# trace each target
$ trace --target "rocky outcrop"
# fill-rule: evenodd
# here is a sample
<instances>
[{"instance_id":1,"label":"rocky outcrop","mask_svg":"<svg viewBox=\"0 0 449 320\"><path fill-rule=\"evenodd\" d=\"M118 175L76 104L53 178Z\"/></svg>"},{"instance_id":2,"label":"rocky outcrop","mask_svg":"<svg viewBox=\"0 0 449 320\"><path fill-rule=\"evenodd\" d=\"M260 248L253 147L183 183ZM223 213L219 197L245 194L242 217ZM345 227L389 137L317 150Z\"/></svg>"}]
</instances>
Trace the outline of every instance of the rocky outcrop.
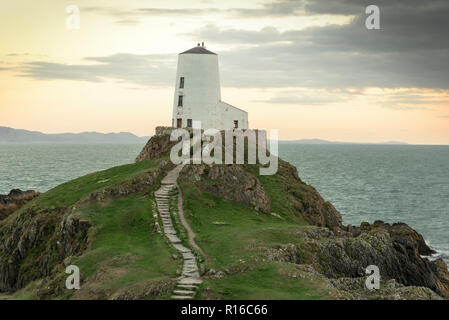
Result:
<instances>
[{"instance_id":1,"label":"rocky outcrop","mask_svg":"<svg viewBox=\"0 0 449 320\"><path fill-rule=\"evenodd\" d=\"M299 177L296 167L285 161L279 158L279 166L277 175L282 179L282 184L285 188L285 192L291 195L290 199L297 212L301 215L310 223L314 225L329 228L335 232L339 232L342 227L342 219L341 215L330 202L324 200L316 189L311 186L304 183Z\"/></svg>"},{"instance_id":2,"label":"rocky outcrop","mask_svg":"<svg viewBox=\"0 0 449 320\"><path fill-rule=\"evenodd\" d=\"M413 286L426 287L449 299L448 283L449 279L447 267L443 261L433 262L420 256L420 243L414 240L415 234L408 231L409 236L404 236L404 232L399 237L397 227L387 226L382 229L379 222L376 227L367 228L366 224L363 225L364 229L356 236L344 236L336 235L327 228L309 227L298 230L296 234L300 239L299 244L295 245L291 244L274 247L268 250L268 257L273 260L303 264L311 264L321 273L330 278L359 278L365 276L365 269L370 265L378 266L383 279L394 279L404 286ZM401 231L407 230L406 225L400 224Z\"/></svg>"},{"instance_id":3,"label":"rocky outcrop","mask_svg":"<svg viewBox=\"0 0 449 320\"><path fill-rule=\"evenodd\" d=\"M405 223L397 223L389 224L382 221L375 221L372 225L367 222L362 222L360 227L356 227L348 226L346 230L350 231L353 236L357 236L364 231L370 231L383 230L387 231L392 239L398 243L408 248L417 248L419 255L429 256L437 252L428 247L423 237L417 232Z\"/></svg>"},{"instance_id":4,"label":"rocky outcrop","mask_svg":"<svg viewBox=\"0 0 449 320\"><path fill-rule=\"evenodd\" d=\"M200 189L216 196L220 196L228 200L232 200L243 204L252 206L256 209L266 213L270 213L270 198L258 179L254 176L244 170L242 166L238 165L215 165L211 166L203 164L199 165L185 165L180 174L181 179L185 181L196 181Z\"/></svg>"},{"instance_id":5,"label":"rocky outcrop","mask_svg":"<svg viewBox=\"0 0 449 320\"><path fill-rule=\"evenodd\" d=\"M171 149L177 142L170 141L170 134L162 134L160 135L156 135L150 138L150 139L140 153L134 162L139 162L158 158L169 155Z\"/></svg>"},{"instance_id":6,"label":"rocky outcrop","mask_svg":"<svg viewBox=\"0 0 449 320\"><path fill-rule=\"evenodd\" d=\"M70 213L64 214L65 208L41 209L33 207L27 209L19 215L9 225L3 225L0 231L0 238L4 240L0 245L0 291L5 292L17 290L32 280L51 275L55 267L68 257L80 253L87 246L87 233L90 226L89 222L81 220Z\"/></svg>"},{"instance_id":7,"label":"rocky outcrop","mask_svg":"<svg viewBox=\"0 0 449 320\"><path fill-rule=\"evenodd\" d=\"M149 171L134 177L128 181L117 185L94 192L89 195L85 201L92 201L102 202L110 198L121 196L126 196L126 195L143 191L152 186L160 175L168 170L174 166L170 162L164 160L159 163L159 167L153 171Z\"/></svg>"},{"instance_id":8,"label":"rocky outcrop","mask_svg":"<svg viewBox=\"0 0 449 320\"><path fill-rule=\"evenodd\" d=\"M159 175L171 168L171 163L162 160L157 163L158 168L140 173L122 182L108 188L93 192L78 200L74 205L67 207L41 207L37 204L24 209L11 219L3 220L0 225L0 277L0 292L12 292L23 287L33 280L44 278L51 279L61 270L61 266L74 257L81 254L87 248L89 239L88 235L91 227L91 222L82 219L77 212L77 207L82 206L89 201L102 202L112 197L124 196L146 190L156 183ZM39 291L42 298L46 298L55 287L48 285L52 288Z\"/></svg>"},{"instance_id":9,"label":"rocky outcrop","mask_svg":"<svg viewBox=\"0 0 449 320\"><path fill-rule=\"evenodd\" d=\"M343 299L360 300L443 300L443 298L430 289L425 287L413 286L405 286L392 279L384 281L380 280L380 289L368 290L365 284L366 279L364 276L359 278L346 278L330 279L329 281L330 285L341 293Z\"/></svg>"},{"instance_id":10,"label":"rocky outcrop","mask_svg":"<svg viewBox=\"0 0 449 320\"><path fill-rule=\"evenodd\" d=\"M39 195L40 193L36 192L32 190L24 191L19 190L21 189L12 189L8 195L0 195L0 220L4 219L8 216Z\"/></svg>"}]
</instances>

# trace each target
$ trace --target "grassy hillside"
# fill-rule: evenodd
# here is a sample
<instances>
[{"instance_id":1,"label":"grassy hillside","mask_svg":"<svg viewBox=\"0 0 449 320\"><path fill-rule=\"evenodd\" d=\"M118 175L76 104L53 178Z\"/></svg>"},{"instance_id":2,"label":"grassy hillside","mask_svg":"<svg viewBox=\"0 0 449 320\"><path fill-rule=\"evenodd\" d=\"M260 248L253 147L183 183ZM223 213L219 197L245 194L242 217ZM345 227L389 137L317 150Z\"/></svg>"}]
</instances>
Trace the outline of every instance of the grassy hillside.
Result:
<instances>
[{"instance_id":1,"label":"grassy hillside","mask_svg":"<svg viewBox=\"0 0 449 320\"><path fill-rule=\"evenodd\" d=\"M288 243L295 244L302 240L294 233L308 224L302 217L295 214L281 180L280 176L266 176L260 179L271 200L272 213L263 213L245 205L203 192L198 187L195 182L181 179L181 185L184 197L184 212L191 227L196 234L196 242L210 258L206 263L208 274L200 292L200 299L326 299L331 298L333 293L324 284L324 279L317 277L307 277L302 267L297 264L269 261L266 255L265 248ZM245 166L249 173L257 170L257 166Z\"/></svg>"},{"instance_id":2,"label":"grassy hillside","mask_svg":"<svg viewBox=\"0 0 449 320\"><path fill-rule=\"evenodd\" d=\"M17 261L19 242L30 241L24 257L17 262L19 273L17 286L26 286L9 296L13 298L125 298L141 295L146 298L162 298L171 288L182 261L177 257L173 256L175 252L167 243L163 236L154 232L153 203L152 192L157 189L165 171L161 169L164 160L160 159L117 167L85 176L63 184L43 194L4 221L0 222L0 236L5 240L0 247L0 257L3 261L12 257ZM72 243L86 243L77 255L59 251L58 242L61 237L60 225L69 215L74 219L90 225L87 239L76 239L80 234L76 233ZM67 264L75 264L81 269L82 289L78 291L66 290L64 284L67 276L64 271ZM38 225L39 230L30 237L30 230L33 225Z\"/></svg>"},{"instance_id":3,"label":"grassy hillside","mask_svg":"<svg viewBox=\"0 0 449 320\"><path fill-rule=\"evenodd\" d=\"M154 207L154 191L158 189L162 178L172 166L164 157L157 159L117 167L87 175L63 184L43 194L0 223L0 236L6 240L0 247L0 262L15 256L19 276L16 280L14 291L5 297L14 299L109 299L118 298L161 299L168 298L181 268L182 260L161 234L155 232L153 215ZM184 206L187 219L197 236L197 242L207 254L209 259L202 265L202 271L212 276L207 276L197 298L255 299L272 299L329 298L328 292L322 289L322 283L314 280L300 278L301 268L293 264L267 261L260 248L286 243L296 243L295 230L307 224L302 217L294 214L278 176L260 179L271 198L272 213L262 213L248 206L200 191L193 183L183 181L181 185L185 199ZM81 290L73 291L65 289L65 265L76 264L81 270ZM78 231L71 233L69 243L61 234L61 225L65 225L69 218L89 226L88 232L84 235ZM28 241L23 257L16 259L20 242ZM64 238L70 249L61 250L57 245ZM40 226L38 232L30 236L31 226L36 223ZM255 168L248 166L245 170L252 175ZM188 244L182 231L184 245Z\"/></svg>"}]
</instances>

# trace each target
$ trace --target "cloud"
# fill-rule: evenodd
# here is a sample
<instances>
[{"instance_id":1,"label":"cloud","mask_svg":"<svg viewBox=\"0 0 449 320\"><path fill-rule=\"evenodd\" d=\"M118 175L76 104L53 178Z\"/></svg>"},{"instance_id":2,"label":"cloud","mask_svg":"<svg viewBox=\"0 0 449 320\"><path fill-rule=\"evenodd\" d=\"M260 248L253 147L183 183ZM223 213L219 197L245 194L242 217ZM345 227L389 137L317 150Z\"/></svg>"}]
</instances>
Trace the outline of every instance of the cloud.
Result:
<instances>
[{"instance_id":1,"label":"cloud","mask_svg":"<svg viewBox=\"0 0 449 320\"><path fill-rule=\"evenodd\" d=\"M276 1L263 3L255 7L250 8L236 7L221 9L211 7L205 8L191 8L187 7L181 8L162 8L146 7L136 8L131 10L127 9L120 9L112 7L88 6L81 8L81 11L106 15L114 17L127 17L150 16L198 16L210 14L218 14L241 17L279 17L300 14L300 13L304 14L304 10L305 1L301 0L280 0Z\"/></svg>"},{"instance_id":2,"label":"cloud","mask_svg":"<svg viewBox=\"0 0 449 320\"><path fill-rule=\"evenodd\" d=\"M112 79L117 81L142 85L159 86L167 85L173 81L175 66L175 57L168 55L141 55L121 53L102 57L88 57L83 60L90 63L82 64L75 64L71 65L67 64L38 61L29 62L15 69L20 72L20 76L25 77L42 80L53 80L58 79L73 80L95 82L101 82L107 79Z\"/></svg>"},{"instance_id":3,"label":"cloud","mask_svg":"<svg viewBox=\"0 0 449 320\"><path fill-rule=\"evenodd\" d=\"M115 25L116 24L124 26L132 26L140 24L140 21L131 19L123 19L125 20L121 20L115 21Z\"/></svg>"},{"instance_id":4,"label":"cloud","mask_svg":"<svg viewBox=\"0 0 449 320\"><path fill-rule=\"evenodd\" d=\"M364 0L304 1L283 0L264 4L256 8L202 9L178 9L144 8L127 11L109 8L90 7L91 12L102 12L112 15L121 21L135 21L131 14L202 14L208 12L223 12L245 14L292 15L305 10L307 14L345 14L354 16L350 23L343 25L329 25L298 30L281 31L271 26L255 30L247 30L236 28L222 28L216 25L205 25L203 28L179 35L195 39L203 39L212 45L209 49L213 50L213 44L230 46L230 49L219 52L222 84L227 87L275 88L296 87L323 88L363 88L368 87L449 89L449 36L449 25L446 20L449 15L449 2L440 0L430 1L411 0L398 2L380 0L376 3L381 7L381 30L366 30L365 25L365 6L370 3ZM40 79L72 79L90 81L103 81L109 79L148 85L172 85L175 68L176 55L139 55L119 53L111 56L86 58L87 64L70 65L37 61L28 62L18 69L22 76ZM395 103L401 107L412 104L424 104L431 101L416 102L414 96L409 99Z\"/></svg>"},{"instance_id":5,"label":"cloud","mask_svg":"<svg viewBox=\"0 0 449 320\"><path fill-rule=\"evenodd\" d=\"M332 103L337 103L345 100L335 97L324 98L308 96L304 96L300 97L301 96L287 95L280 95L273 97L266 100L253 100L256 102L260 102L272 104L281 104L304 105L326 105Z\"/></svg>"},{"instance_id":6,"label":"cloud","mask_svg":"<svg viewBox=\"0 0 449 320\"><path fill-rule=\"evenodd\" d=\"M443 115L441 116L438 117L441 118L449 119L449 115Z\"/></svg>"},{"instance_id":7,"label":"cloud","mask_svg":"<svg viewBox=\"0 0 449 320\"><path fill-rule=\"evenodd\" d=\"M449 65L447 61L449 57L449 25L446 20L449 15L449 2L439 1L418 1L413 0L401 2L379 1L381 9L381 30L366 30L365 25L365 6L369 1L334 0L335 6L328 2L309 0L305 8L309 14L351 14L355 16L350 23L343 25L330 25L299 30L289 30L282 32L272 27L267 27L260 30L224 29L212 24L186 35L194 39L200 38L212 43L239 45L240 48L221 53L222 62L228 77L223 77L228 85L255 86L268 87L272 86L349 87L364 87L371 86L396 88L401 87L434 88L449 89Z\"/></svg>"}]
</instances>

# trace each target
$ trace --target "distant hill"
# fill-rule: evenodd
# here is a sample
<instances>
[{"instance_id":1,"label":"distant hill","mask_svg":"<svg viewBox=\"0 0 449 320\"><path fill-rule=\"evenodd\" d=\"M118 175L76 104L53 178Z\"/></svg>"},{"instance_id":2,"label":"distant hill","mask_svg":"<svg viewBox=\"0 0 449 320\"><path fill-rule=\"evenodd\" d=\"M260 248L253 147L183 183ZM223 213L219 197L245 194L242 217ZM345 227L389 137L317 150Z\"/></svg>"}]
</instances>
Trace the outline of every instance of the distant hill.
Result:
<instances>
[{"instance_id":1,"label":"distant hill","mask_svg":"<svg viewBox=\"0 0 449 320\"><path fill-rule=\"evenodd\" d=\"M114 133L106 133L91 132L73 133L47 134L36 131L31 131L0 126L0 143L63 143L86 144L115 144L113 143L122 144L135 144L146 143L150 137L147 136L143 137L139 137L131 133L126 132Z\"/></svg>"},{"instance_id":2,"label":"distant hill","mask_svg":"<svg viewBox=\"0 0 449 320\"><path fill-rule=\"evenodd\" d=\"M347 142L331 141L320 139L302 139L298 140L288 140L280 141L280 143L287 144L366 144L387 145L407 145L407 142L391 141L375 143L370 143L356 142L358 143L351 142Z\"/></svg>"}]
</instances>

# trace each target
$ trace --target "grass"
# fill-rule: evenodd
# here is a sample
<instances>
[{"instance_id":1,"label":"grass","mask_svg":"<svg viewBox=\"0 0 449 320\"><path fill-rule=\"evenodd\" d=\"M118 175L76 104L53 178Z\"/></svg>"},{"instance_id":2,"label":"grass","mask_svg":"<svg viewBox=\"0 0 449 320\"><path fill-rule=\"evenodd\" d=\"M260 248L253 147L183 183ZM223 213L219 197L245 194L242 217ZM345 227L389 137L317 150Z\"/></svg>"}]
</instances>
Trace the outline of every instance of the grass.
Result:
<instances>
[{"instance_id":1,"label":"grass","mask_svg":"<svg viewBox=\"0 0 449 320\"><path fill-rule=\"evenodd\" d=\"M211 257L205 268L223 271L225 276L218 279L207 278L197 298L248 299L318 299L327 297L320 284L290 275L298 271L296 265L286 263L266 261L265 248L288 243L298 244L299 239L295 232L307 224L292 204L290 193L285 191L288 185L283 175L258 176L258 166L244 166L248 172L256 174L271 199L271 210L274 214L261 213L248 206L203 193L190 181L180 181L184 197L184 212L187 220L196 235L196 243ZM154 221L152 209L153 193L158 187L158 180L154 185L126 196L116 196L103 202L89 201L77 206L77 213L82 218L91 222L88 248L70 263L79 266L81 273L81 290L76 293L63 288L51 298L108 298L117 293L138 288L146 290L145 286L155 284L167 279L174 279L182 268L182 260L162 235L153 232ZM159 168L161 159L116 167L84 176L56 187L35 199L26 206L48 209L50 213L41 212L56 231L63 213L93 192L123 185L148 172ZM31 298L41 283L31 280L28 286L16 293L13 297ZM63 287L66 276L61 267L52 281ZM11 222L25 209L21 209L6 219ZM161 291L155 295L159 298L168 298L168 293ZM51 256L54 252L40 251L36 248L38 253ZM27 262L30 268L28 273L32 274L34 266ZM181 236L183 242L188 242L185 237ZM177 205L175 200L171 205Z\"/></svg>"},{"instance_id":2,"label":"grass","mask_svg":"<svg viewBox=\"0 0 449 320\"><path fill-rule=\"evenodd\" d=\"M166 276L176 276L176 268L180 268L180 264L173 261L172 255L173 251L167 244L163 236L152 232L154 223L151 205L152 198L141 194L137 194L124 198L116 199L104 206L97 203L93 203L83 210L83 217L93 222L95 226L94 238L88 251L76 260L85 277L90 277L103 266L123 272L120 276L109 281L107 285L113 287L151 278L157 279Z\"/></svg>"},{"instance_id":3,"label":"grass","mask_svg":"<svg viewBox=\"0 0 449 320\"><path fill-rule=\"evenodd\" d=\"M259 264L252 270L234 275L221 279L206 280L203 284L203 288L210 287L212 292L205 293L211 296L218 296L222 299L237 300L277 300L282 299L287 300L306 299L311 300L320 299L327 297L327 293L320 288L320 284L299 278L295 275L299 273L295 265L275 262L268 262L263 264Z\"/></svg>"},{"instance_id":4,"label":"grass","mask_svg":"<svg viewBox=\"0 0 449 320\"><path fill-rule=\"evenodd\" d=\"M35 203L44 206L69 206L91 193L96 191L114 186L124 181L129 180L143 173L158 167L159 161L145 161L135 164L130 164L114 167L103 171L95 172L62 184L50 190L37 198Z\"/></svg>"},{"instance_id":5,"label":"grass","mask_svg":"<svg viewBox=\"0 0 449 320\"><path fill-rule=\"evenodd\" d=\"M321 289L321 283L316 283L288 276L288 271L294 270L296 266L292 264L265 261L264 248L287 243L299 244L299 239L294 232L306 224L302 219L293 215L288 207L277 211L282 216L278 217L268 214L258 212L247 206L202 192L191 182L181 182L184 198L184 211L189 224L196 235L196 243L210 256L207 268L223 271L226 275L218 279L207 279L202 286L199 298L238 299L318 299L328 297L326 291ZM276 184L276 180L267 178L264 182L264 187L270 195L282 189ZM282 199L285 195L278 194L274 205L281 205ZM210 288L211 292L205 288Z\"/></svg>"},{"instance_id":6,"label":"grass","mask_svg":"<svg viewBox=\"0 0 449 320\"><path fill-rule=\"evenodd\" d=\"M152 285L160 280L173 279L181 269L181 259L176 259L172 256L176 251L168 245L163 235L153 232L154 222L152 207L152 192L158 188L160 182L156 180L152 186L145 187L142 192L132 193L125 196L116 196L103 202L91 201L76 205L79 218L92 222L89 232L89 247L79 256L74 257L71 263L79 267L81 275L81 290L77 292L66 290L64 285L66 277L63 266L59 266L50 285L60 288L50 297L55 299L79 296L86 297L86 292L93 291L99 294L96 298L106 298L114 293L127 288L135 288L144 284ZM140 175L146 175L149 171L159 169L160 158L158 160L120 166L87 175L58 186L40 196L30 203L28 207L34 208L38 216L45 218L46 227L56 232L63 214L72 206L93 192L126 184ZM13 298L35 298L35 292L41 287L39 282L34 281L11 297ZM47 241L40 244L48 249L36 247L27 255L31 257L35 251L40 255L57 256L50 248L56 248L56 245L46 245L57 238L52 235ZM31 280L36 277L36 264L29 263L31 259L25 259L22 264L21 268ZM13 222L21 212L18 212L8 218L9 222ZM29 213L32 220L34 213Z\"/></svg>"}]
</instances>

